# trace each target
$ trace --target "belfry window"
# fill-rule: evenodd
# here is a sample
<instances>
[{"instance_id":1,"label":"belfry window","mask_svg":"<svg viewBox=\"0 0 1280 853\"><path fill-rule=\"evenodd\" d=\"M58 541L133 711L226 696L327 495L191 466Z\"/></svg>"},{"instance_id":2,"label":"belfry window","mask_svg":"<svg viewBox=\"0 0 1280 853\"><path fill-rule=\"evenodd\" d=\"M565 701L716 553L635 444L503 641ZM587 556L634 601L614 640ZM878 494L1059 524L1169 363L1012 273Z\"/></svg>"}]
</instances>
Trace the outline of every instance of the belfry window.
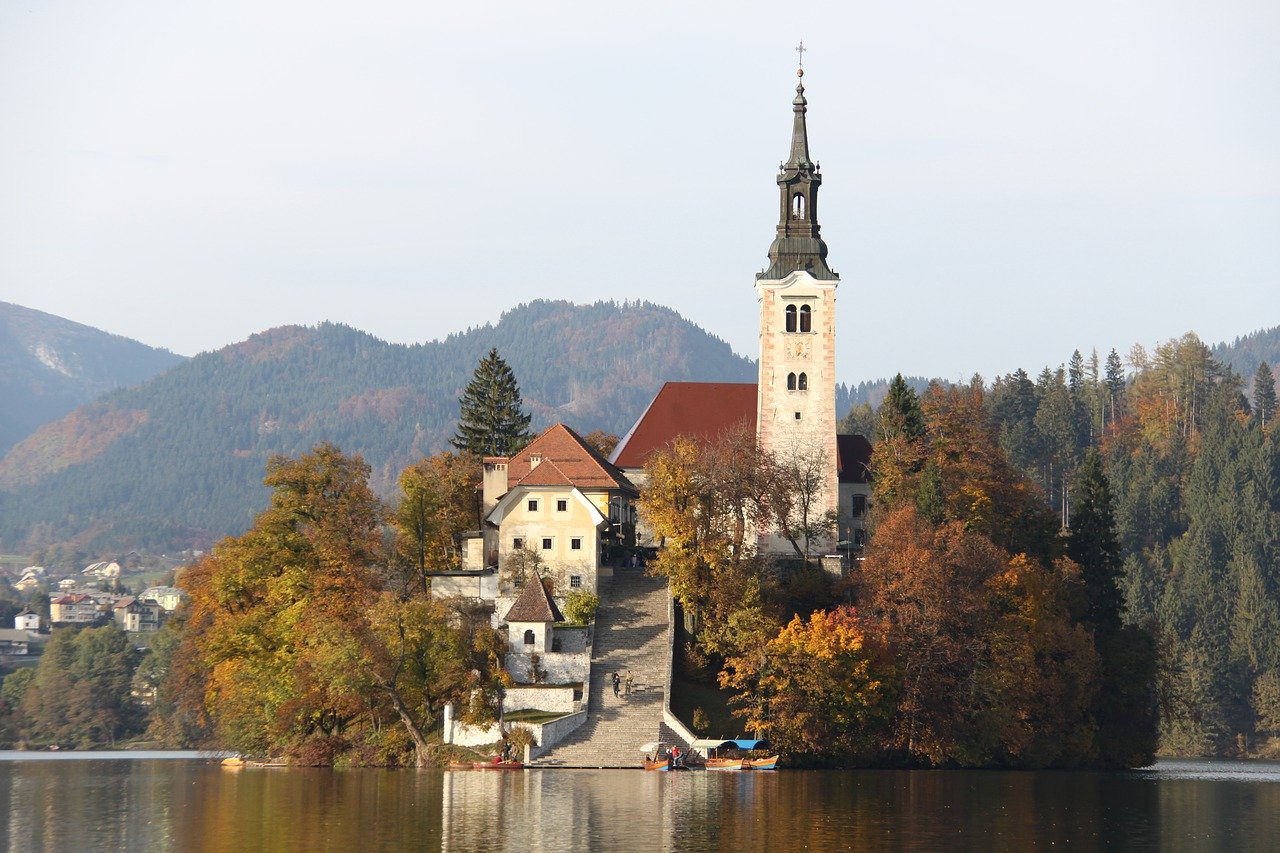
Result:
<instances>
[{"instance_id":1,"label":"belfry window","mask_svg":"<svg viewBox=\"0 0 1280 853\"><path fill-rule=\"evenodd\" d=\"M792 333L797 331L797 307L794 305L788 305L785 310L785 331Z\"/></svg>"},{"instance_id":2,"label":"belfry window","mask_svg":"<svg viewBox=\"0 0 1280 853\"><path fill-rule=\"evenodd\" d=\"M804 195L800 193L796 193L792 199L792 218L797 219L805 219L805 212L806 200Z\"/></svg>"},{"instance_id":3,"label":"belfry window","mask_svg":"<svg viewBox=\"0 0 1280 853\"><path fill-rule=\"evenodd\" d=\"M797 375L794 373L789 373L787 379L787 390L797 390Z\"/></svg>"},{"instance_id":4,"label":"belfry window","mask_svg":"<svg viewBox=\"0 0 1280 853\"><path fill-rule=\"evenodd\" d=\"M798 390L803 391L808 391L807 374L803 372L799 374L798 381Z\"/></svg>"},{"instance_id":5,"label":"belfry window","mask_svg":"<svg viewBox=\"0 0 1280 853\"><path fill-rule=\"evenodd\" d=\"M806 333L811 332L812 322L812 311L810 305L802 305L799 310L799 327L801 332Z\"/></svg>"}]
</instances>

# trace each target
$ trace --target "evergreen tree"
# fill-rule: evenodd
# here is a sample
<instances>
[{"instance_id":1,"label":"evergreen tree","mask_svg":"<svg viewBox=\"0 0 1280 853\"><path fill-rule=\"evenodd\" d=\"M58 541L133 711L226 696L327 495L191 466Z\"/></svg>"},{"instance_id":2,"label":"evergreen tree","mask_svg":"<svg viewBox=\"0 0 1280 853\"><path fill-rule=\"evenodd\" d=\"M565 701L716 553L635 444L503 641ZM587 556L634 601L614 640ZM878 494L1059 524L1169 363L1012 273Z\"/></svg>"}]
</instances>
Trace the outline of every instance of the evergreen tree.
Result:
<instances>
[{"instance_id":1,"label":"evergreen tree","mask_svg":"<svg viewBox=\"0 0 1280 853\"><path fill-rule=\"evenodd\" d=\"M1277 397L1274 378L1271 369L1266 361L1261 361L1253 377L1254 409L1264 430L1274 419L1277 409Z\"/></svg>"},{"instance_id":2,"label":"evergreen tree","mask_svg":"<svg viewBox=\"0 0 1280 853\"><path fill-rule=\"evenodd\" d=\"M1108 423L1114 423L1122 403L1126 384L1124 370L1120 357L1113 347L1107 358L1105 364L1105 384L1107 391L1107 400L1109 411Z\"/></svg>"},{"instance_id":3,"label":"evergreen tree","mask_svg":"<svg viewBox=\"0 0 1280 853\"><path fill-rule=\"evenodd\" d=\"M1080 565L1085 592L1084 621L1096 630L1113 631L1121 624L1122 602L1118 583L1122 567L1120 544L1116 532L1114 504L1109 485L1104 473L1100 454L1094 449L1089 449L1077 475L1076 495L1070 516L1070 534L1067 545L1068 555Z\"/></svg>"},{"instance_id":4,"label":"evergreen tree","mask_svg":"<svg viewBox=\"0 0 1280 853\"><path fill-rule=\"evenodd\" d=\"M916 392L899 372L890 383L887 395L879 410L878 439L902 437L910 441L916 440L924 436L925 430L924 418Z\"/></svg>"},{"instance_id":5,"label":"evergreen tree","mask_svg":"<svg viewBox=\"0 0 1280 853\"><path fill-rule=\"evenodd\" d=\"M1083 389L1085 372L1084 367L1084 360L1082 355L1077 348L1073 353L1069 363L1068 370L1069 387L1074 397L1079 397Z\"/></svg>"},{"instance_id":6,"label":"evergreen tree","mask_svg":"<svg viewBox=\"0 0 1280 853\"><path fill-rule=\"evenodd\" d=\"M531 416L523 411L519 387L513 372L494 347L479 363L460 400L460 417L457 432L451 443L458 449L469 451L478 455L507 456L519 451L528 441Z\"/></svg>"}]
</instances>

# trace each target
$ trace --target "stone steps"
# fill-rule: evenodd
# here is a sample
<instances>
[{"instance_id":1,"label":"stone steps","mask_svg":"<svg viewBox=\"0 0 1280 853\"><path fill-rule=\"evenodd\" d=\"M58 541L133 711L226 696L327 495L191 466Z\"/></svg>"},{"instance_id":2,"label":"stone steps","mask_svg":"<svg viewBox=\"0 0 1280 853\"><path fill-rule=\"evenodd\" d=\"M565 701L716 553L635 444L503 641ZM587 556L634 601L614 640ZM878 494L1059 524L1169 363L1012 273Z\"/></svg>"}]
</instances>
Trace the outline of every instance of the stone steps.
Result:
<instances>
[{"instance_id":1,"label":"stone steps","mask_svg":"<svg viewBox=\"0 0 1280 853\"><path fill-rule=\"evenodd\" d=\"M591 679L588 694L587 719L577 730L532 763L535 767L638 767L641 757L640 746L663 738L662 712L669 651L668 588L665 579L646 576L641 569L618 569L608 587L602 593L602 601L596 617ZM613 696L611 676L615 671L624 677L629 670L635 682L630 697Z\"/></svg>"}]
</instances>

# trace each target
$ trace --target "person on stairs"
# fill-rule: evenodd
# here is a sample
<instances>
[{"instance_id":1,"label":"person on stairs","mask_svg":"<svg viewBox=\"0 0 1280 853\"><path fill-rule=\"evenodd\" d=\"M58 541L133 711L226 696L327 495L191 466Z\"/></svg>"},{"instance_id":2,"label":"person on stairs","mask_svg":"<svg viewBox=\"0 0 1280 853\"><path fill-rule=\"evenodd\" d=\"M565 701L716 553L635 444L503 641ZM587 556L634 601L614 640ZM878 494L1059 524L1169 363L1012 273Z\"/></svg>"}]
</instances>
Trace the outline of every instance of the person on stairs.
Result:
<instances>
[{"instance_id":1,"label":"person on stairs","mask_svg":"<svg viewBox=\"0 0 1280 853\"><path fill-rule=\"evenodd\" d=\"M611 677L612 681L613 691L615 698L619 698L620 692L621 679L619 672L613 672Z\"/></svg>"}]
</instances>

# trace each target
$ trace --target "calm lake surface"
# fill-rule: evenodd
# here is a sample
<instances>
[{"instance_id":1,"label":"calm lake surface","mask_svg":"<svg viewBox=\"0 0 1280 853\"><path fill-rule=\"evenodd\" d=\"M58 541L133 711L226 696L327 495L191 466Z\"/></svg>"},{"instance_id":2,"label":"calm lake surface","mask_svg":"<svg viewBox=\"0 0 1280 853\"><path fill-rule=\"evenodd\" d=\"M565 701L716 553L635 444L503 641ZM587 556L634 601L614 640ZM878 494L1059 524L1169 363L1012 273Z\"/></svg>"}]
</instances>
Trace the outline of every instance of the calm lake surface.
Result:
<instances>
[{"instance_id":1,"label":"calm lake surface","mask_svg":"<svg viewBox=\"0 0 1280 853\"><path fill-rule=\"evenodd\" d=\"M1131 773L892 771L661 774L626 771L453 772L397 770L226 769L193 753L117 753L117 758L47 753L0 753L0 802L7 817L0 831L6 850L458 850L689 850L828 849L905 850L1099 848L1247 851L1280 849L1280 762L1172 761Z\"/></svg>"}]
</instances>

